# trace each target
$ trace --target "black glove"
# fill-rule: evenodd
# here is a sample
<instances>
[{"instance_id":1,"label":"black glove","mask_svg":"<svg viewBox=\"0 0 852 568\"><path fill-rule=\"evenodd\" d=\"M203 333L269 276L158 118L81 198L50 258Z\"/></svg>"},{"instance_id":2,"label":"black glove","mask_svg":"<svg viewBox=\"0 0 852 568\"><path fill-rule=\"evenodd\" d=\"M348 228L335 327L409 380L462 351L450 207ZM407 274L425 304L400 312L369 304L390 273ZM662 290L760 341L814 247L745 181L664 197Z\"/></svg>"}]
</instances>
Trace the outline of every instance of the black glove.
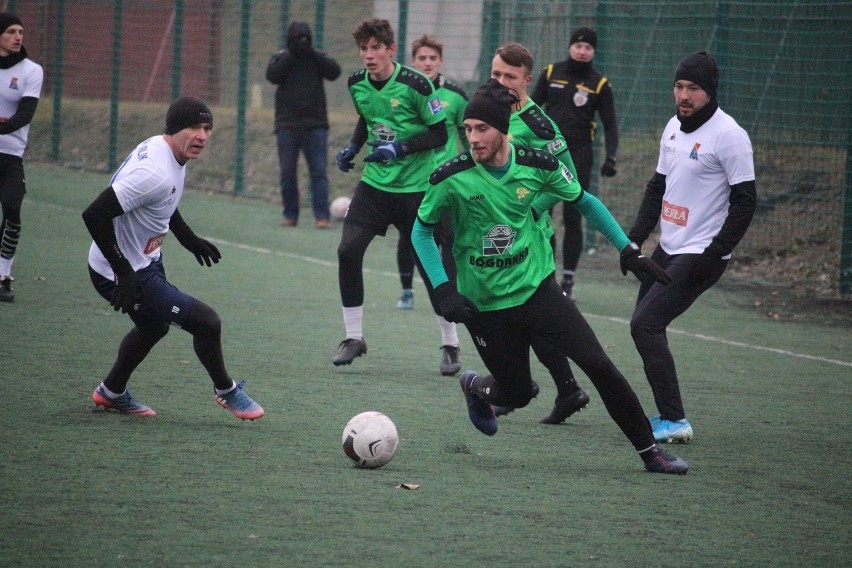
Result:
<instances>
[{"instance_id":1,"label":"black glove","mask_svg":"<svg viewBox=\"0 0 852 568\"><path fill-rule=\"evenodd\" d=\"M373 141L368 143L368 145L374 148L374 151L365 157L364 162L376 162L384 164L388 163L397 158L402 156L402 151L401 142L396 141L392 142Z\"/></svg>"},{"instance_id":2,"label":"black glove","mask_svg":"<svg viewBox=\"0 0 852 568\"><path fill-rule=\"evenodd\" d=\"M697 284L702 284L706 281L714 278L724 272L726 262L717 254L706 249L703 253L698 256L691 268L691 275Z\"/></svg>"},{"instance_id":3,"label":"black glove","mask_svg":"<svg viewBox=\"0 0 852 568\"><path fill-rule=\"evenodd\" d=\"M473 301L458 292L456 288L448 282L445 282L434 289L433 295L437 306L442 317L448 321L455 323L466 323L471 320L473 315L479 312Z\"/></svg>"},{"instance_id":4,"label":"black glove","mask_svg":"<svg viewBox=\"0 0 852 568\"><path fill-rule=\"evenodd\" d=\"M355 166L353 159L359 150L352 144L351 144L339 152L336 157L337 168L343 172L347 172L353 169Z\"/></svg>"},{"instance_id":5,"label":"black glove","mask_svg":"<svg viewBox=\"0 0 852 568\"><path fill-rule=\"evenodd\" d=\"M648 275L659 283L666 284L670 282L670 278L663 268L657 264L654 260L648 258L643 255L639 246L635 243L631 242L620 252L620 265L623 276L627 274L627 271L631 271L638 280L643 281Z\"/></svg>"},{"instance_id":6,"label":"black glove","mask_svg":"<svg viewBox=\"0 0 852 568\"><path fill-rule=\"evenodd\" d=\"M605 161L600 170L601 176L606 177L611 177L615 176L617 172L615 168L616 160L614 157L607 157Z\"/></svg>"},{"instance_id":7,"label":"black glove","mask_svg":"<svg viewBox=\"0 0 852 568\"><path fill-rule=\"evenodd\" d=\"M195 255L196 259L202 267L205 263L209 268L213 264L218 263L221 257L221 253L215 245L205 239L198 237L192 242L183 246Z\"/></svg>"},{"instance_id":8,"label":"black glove","mask_svg":"<svg viewBox=\"0 0 852 568\"><path fill-rule=\"evenodd\" d=\"M125 258L122 262L116 262L113 266L115 287L113 293L110 303L116 312L120 310L123 313L128 313L132 311L136 302L137 275L129 263Z\"/></svg>"}]
</instances>

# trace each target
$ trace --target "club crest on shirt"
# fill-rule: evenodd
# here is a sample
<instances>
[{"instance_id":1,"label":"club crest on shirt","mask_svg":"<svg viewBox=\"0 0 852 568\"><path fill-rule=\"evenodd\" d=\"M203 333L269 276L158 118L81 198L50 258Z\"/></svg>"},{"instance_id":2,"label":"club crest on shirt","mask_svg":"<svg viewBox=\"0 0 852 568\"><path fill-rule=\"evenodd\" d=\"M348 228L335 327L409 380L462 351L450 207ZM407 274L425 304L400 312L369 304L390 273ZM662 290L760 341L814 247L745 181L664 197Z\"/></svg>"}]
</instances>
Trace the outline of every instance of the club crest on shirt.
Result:
<instances>
[{"instance_id":1,"label":"club crest on shirt","mask_svg":"<svg viewBox=\"0 0 852 568\"><path fill-rule=\"evenodd\" d=\"M530 192L527 188L519 187L516 190L516 195L519 201L523 202L525 198Z\"/></svg>"},{"instance_id":2,"label":"club crest on shirt","mask_svg":"<svg viewBox=\"0 0 852 568\"><path fill-rule=\"evenodd\" d=\"M575 93L573 97L573 101L576 107L580 107L585 105L588 101L589 96L588 93L582 90L578 89Z\"/></svg>"},{"instance_id":3,"label":"club crest on shirt","mask_svg":"<svg viewBox=\"0 0 852 568\"><path fill-rule=\"evenodd\" d=\"M700 143L695 143L693 148L689 155L689 158L693 160L698 160L698 151L701 145Z\"/></svg>"},{"instance_id":4,"label":"club crest on shirt","mask_svg":"<svg viewBox=\"0 0 852 568\"><path fill-rule=\"evenodd\" d=\"M509 226L500 224L493 227L483 238L483 256L501 256L505 253L511 254L516 234Z\"/></svg>"},{"instance_id":5,"label":"club crest on shirt","mask_svg":"<svg viewBox=\"0 0 852 568\"><path fill-rule=\"evenodd\" d=\"M391 129L387 124L381 123L377 123L375 127L373 128L372 133L376 141L385 142L392 142L396 140L396 132Z\"/></svg>"}]
</instances>

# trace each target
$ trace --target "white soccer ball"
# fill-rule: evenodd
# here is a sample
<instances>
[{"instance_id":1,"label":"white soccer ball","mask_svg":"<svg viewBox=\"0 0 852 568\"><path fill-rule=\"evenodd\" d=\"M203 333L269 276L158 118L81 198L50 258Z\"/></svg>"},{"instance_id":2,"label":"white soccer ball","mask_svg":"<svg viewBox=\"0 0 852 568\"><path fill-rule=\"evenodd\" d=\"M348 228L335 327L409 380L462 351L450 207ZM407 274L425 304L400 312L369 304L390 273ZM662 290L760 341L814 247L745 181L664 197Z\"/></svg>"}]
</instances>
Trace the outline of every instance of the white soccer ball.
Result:
<instances>
[{"instance_id":1,"label":"white soccer ball","mask_svg":"<svg viewBox=\"0 0 852 568\"><path fill-rule=\"evenodd\" d=\"M332 201L330 205L330 214L333 219L338 221L342 221L346 215L351 201L350 197L343 196L339 196Z\"/></svg>"},{"instance_id":2,"label":"white soccer ball","mask_svg":"<svg viewBox=\"0 0 852 568\"><path fill-rule=\"evenodd\" d=\"M391 461L395 456L398 448L399 438L397 430L391 419L379 412L373 411L367 411L359 414L350 419L343 432L342 441L344 452L352 461L356 467L373 469L381 467Z\"/></svg>"}]
</instances>

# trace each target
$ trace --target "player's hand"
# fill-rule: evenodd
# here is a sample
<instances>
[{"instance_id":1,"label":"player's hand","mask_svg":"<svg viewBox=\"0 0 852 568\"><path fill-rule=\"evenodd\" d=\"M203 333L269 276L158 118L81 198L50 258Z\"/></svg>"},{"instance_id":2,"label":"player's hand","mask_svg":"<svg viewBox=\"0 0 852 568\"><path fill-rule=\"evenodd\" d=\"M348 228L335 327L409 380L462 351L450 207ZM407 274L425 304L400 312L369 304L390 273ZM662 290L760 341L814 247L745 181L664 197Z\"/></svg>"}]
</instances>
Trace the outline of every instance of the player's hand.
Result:
<instances>
[{"instance_id":1,"label":"player's hand","mask_svg":"<svg viewBox=\"0 0 852 568\"><path fill-rule=\"evenodd\" d=\"M442 316L448 321L455 323L467 323L472 319L473 315L480 312L473 301L458 292L454 285L446 281L434 289L434 294L435 302Z\"/></svg>"},{"instance_id":2,"label":"player's hand","mask_svg":"<svg viewBox=\"0 0 852 568\"><path fill-rule=\"evenodd\" d=\"M367 143L375 150L364 158L364 162L375 162L385 164L390 162L398 157L402 157L402 150L401 143L397 141L391 142L372 141Z\"/></svg>"},{"instance_id":3,"label":"player's hand","mask_svg":"<svg viewBox=\"0 0 852 568\"><path fill-rule=\"evenodd\" d=\"M616 163L616 159L613 157L607 157L605 161L600 170L601 176L606 177L612 177L616 175L617 171L615 168Z\"/></svg>"},{"instance_id":4,"label":"player's hand","mask_svg":"<svg viewBox=\"0 0 852 568\"><path fill-rule=\"evenodd\" d=\"M702 254L698 256L691 268L691 275L697 284L701 284L717 276L724 272L725 262L719 255L705 250Z\"/></svg>"},{"instance_id":5,"label":"player's hand","mask_svg":"<svg viewBox=\"0 0 852 568\"><path fill-rule=\"evenodd\" d=\"M345 173L353 169L355 165L353 160L358 151L353 144L351 144L336 154L336 161L338 169Z\"/></svg>"},{"instance_id":6,"label":"player's hand","mask_svg":"<svg viewBox=\"0 0 852 568\"><path fill-rule=\"evenodd\" d=\"M202 267L205 263L209 268L213 264L218 263L221 258L221 253L215 245L207 240L202 238L196 238L195 242L189 250L195 255L196 259Z\"/></svg>"},{"instance_id":7,"label":"player's hand","mask_svg":"<svg viewBox=\"0 0 852 568\"><path fill-rule=\"evenodd\" d=\"M120 310L123 313L128 313L132 311L136 302L137 277L136 273L129 264L114 272L114 278L115 286L110 303L116 312Z\"/></svg>"},{"instance_id":8,"label":"player's hand","mask_svg":"<svg viewBox=\"0 0 852 568\"><path fill-rule=\"evenodd\" d=\"M636 278L642 281L649 276L661 284L669 284L670 278L663 268L653 260L646 257L642 254L639 246L635 243L630 242L620 253L620 266L623 275L626 275L628 271L632 272Z\"/></svg>"}]
</instances>

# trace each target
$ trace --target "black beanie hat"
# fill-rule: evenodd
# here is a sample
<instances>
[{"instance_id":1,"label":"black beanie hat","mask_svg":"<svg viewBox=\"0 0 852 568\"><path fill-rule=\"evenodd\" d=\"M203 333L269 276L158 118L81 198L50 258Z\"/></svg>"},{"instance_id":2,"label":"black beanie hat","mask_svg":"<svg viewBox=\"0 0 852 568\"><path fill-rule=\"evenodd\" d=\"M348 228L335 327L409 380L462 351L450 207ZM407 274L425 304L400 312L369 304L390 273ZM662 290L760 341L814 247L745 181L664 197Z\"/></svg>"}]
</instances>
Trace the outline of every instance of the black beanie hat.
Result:
<instances>
[{"instance_id":1,"label":"black beanie hat","mask_svg":"<svg viewBox=\"0 0 852 568\"><path fill-rule=\"evenodd\" d=\"M23 25L21 20L15 15L11 13L7 12L0 12L0 34L4 33L10 26L15 25Z\"/></svg>"},{"instance_id":2,"label":"black beanie hat","mask_svg":"<svg viewBox=\"0 0 852 568\"><path fill-rule=\"evenodd\" d=\"M470 118L480 120L488 124L504 134L508 134L509 124L512 111L512 105L519 101L518 97L512 93L495 79L490 79L478 88L464 110L464 119Z\"/></svg>"},{"instance_id":3,"label":"black beanie hat","mask_svg":"<svg viewBox=\"0 0 852 568\"><path fill-rule=\"evenodd\" d=\"M691 81L701 87L708 95L711 99L716 99L717 95L719 72L716 62L708 52L704 51L699 51L683 58L678 64L676 69L674 81L683 80Z\"/></svg>"},{"instance_id":4,"label":"black beanie hat","mask_svg":"<svg viewBox=\"0 0 852 568\"><path fill-rule=\"evenodd\" d=\"M579 42L585 42L591 45L595 49L597 49L597 34L593 29L586 27L581 27L576 29L572 32L570 37L569 46Z\"/></svg>"},{"instance_id":5,"label":"black beanie hat","mask_svg":"<svg viewBox=\"0 0 852 568\"><path fill-rule=\"evenodd\" d=\"M176 133L185 128L198 124L207 123L212 125L213 121L212 113L209 108L204 102L197 98L189 96L184 96L174 101L167 111L165 133L171 135Z\"/></svg>"}]
</instances>

